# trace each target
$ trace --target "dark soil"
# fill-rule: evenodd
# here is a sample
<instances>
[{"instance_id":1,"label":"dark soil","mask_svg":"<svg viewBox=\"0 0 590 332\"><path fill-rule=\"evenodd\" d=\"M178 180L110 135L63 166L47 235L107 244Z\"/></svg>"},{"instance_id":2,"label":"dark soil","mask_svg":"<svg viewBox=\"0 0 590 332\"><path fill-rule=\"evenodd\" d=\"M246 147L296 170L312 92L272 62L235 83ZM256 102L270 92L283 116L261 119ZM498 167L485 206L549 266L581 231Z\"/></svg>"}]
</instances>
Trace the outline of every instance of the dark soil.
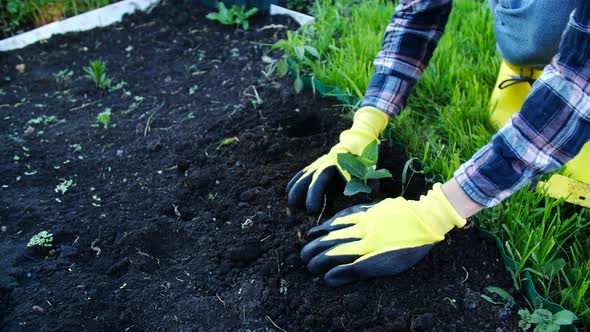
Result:
<instances>
[{"instance_id":1,"label":"dark soil","mask_svg":"<svg viewBox=\"0 0 590 332\"><path fill-rule=\"evenodd\" d=\"M494 244L472 228L453 232L413 269L399 276L330 289L319 276L308 274L299 257L305 232L317 223L319 218L286 208L285 186L291 175L334 145L340 131L350 125L332 100L319 98L310 92L294 94L291 83L261 74L267 65L261 60L269 48L258 42L272 43L287 30L277 25L292 25L286 18L257 18L250 31L234 30L203 19L207 11L188 2L165 2L148 14L138 14L108 28L58 37L22 50L0 54L0 152L0 329L8 331L226 331L303 330L495 331L499 328L513 331L517 320L516 310L486 302L479 296L488 285L511 289L511 278L504 270ZM108 76L128 84L118 91L99 91L83 74L82 67L95 58L106 62ZM400 148L388 148L380 157L398 180L407 157ZM27 249L28 239L44 229L54 234L53 249L43 251ZM326 207L321 219L361 199L338 198ZM409 198L416 198L428 185L416 175L404 193ZM113 109L109 128L98 127L95 117L107 108ZM401 193L400 180L382 185L389 196ZM28 124L30 119L54 115L58 121L45 124ZM63 195L54 189L66 179L75 182ZM66 81L52 76L65 68L75 73ZM239 141L219 147L220 141L235 136ZM23 74L14 68L21 63L27 66Z\"/></svg>"}]
</instances>

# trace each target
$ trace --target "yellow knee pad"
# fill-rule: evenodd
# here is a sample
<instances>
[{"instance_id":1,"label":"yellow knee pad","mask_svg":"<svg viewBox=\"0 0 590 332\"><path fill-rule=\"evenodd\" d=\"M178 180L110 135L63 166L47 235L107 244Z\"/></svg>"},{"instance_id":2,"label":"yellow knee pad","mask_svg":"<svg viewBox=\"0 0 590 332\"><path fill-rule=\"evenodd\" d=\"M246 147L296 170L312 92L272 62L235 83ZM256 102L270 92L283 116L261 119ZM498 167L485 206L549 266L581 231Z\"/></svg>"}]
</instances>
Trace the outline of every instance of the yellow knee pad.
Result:
<instances>
[{"instance_id":1,"label":"yellow knee pad","mask_svg":"<svg viewBox=\"0 0 590 332\"><path fill-rule=\"evenodd\" d=\"M542 71L537 69L514 66L503 62L501 66L497 81L494 90L490 99L490 105L491 119L493 123L501 127L508 121L513 114L520 110L525 99L528 95L530 91L532 83L541 75ZM570 161L565 166L565 176L556 174L551 177L546 183L540 182L537 188L539 190L545 190L548 195L555 198L565 198L566 201L581 206L590 207L590 143L587 143L576 157Z\"/></svg>"}]
</instances>

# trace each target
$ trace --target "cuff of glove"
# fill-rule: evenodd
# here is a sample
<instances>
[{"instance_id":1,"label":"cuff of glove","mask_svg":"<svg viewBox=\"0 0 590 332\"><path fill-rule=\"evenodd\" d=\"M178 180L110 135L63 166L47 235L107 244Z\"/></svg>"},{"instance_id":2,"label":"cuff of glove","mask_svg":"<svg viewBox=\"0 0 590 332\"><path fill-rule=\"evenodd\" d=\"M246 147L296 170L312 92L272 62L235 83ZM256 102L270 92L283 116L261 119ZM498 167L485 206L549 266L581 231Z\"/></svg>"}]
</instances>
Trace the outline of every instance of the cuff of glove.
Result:
<instances>
[{"instance_id":1,"label":"cuff of glove","mask_svg":"<svg viewBox=\"0 0 590 332\"><path fill-rule=\"evenodd\" d=\"M421 210L416 212L422 214L426 214L420 218L424 221L430 221L428 226L438 234L444 235L455 227L462 228L466 223L466 219L462 218L451 204L442 190L442 183L436 183L430 191L426 195L421 197L419 202L424 204L420 206L428 206L432 208L427 211Z\"/></svg>"},{"instance_id":2,"label":"cuff of glove","mask_svg":"<svg viewBox=\"0 0 590 332\"><path fill-rule=\"evenodd\" d=\"M368 106L364 107L361 107L354 115L353 125L351 129L365 132L377 137L383 132L389 121L388 115L376 108Z\"/></svg>"}]
</instances>

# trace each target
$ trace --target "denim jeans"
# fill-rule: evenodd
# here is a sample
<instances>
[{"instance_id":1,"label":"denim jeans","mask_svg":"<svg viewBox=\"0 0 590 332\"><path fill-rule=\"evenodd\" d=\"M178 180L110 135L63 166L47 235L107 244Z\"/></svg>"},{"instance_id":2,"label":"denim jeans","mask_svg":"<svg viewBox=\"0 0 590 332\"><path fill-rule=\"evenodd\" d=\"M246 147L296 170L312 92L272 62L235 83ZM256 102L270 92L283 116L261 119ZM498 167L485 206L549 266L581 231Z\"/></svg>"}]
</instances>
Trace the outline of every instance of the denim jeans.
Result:
<instances>
[{"instance_id":1,"label":"denim jeans","mask_svg":"<svg viewBox=\"0 0 590 332\"><path fill-rule=\"evenodd\" d=\"M565 29L571 13L580 3L587 0L488 0L490 8L494 17L494 30L496 37L498 51L506 62L513 65L530 67L543 68L557 53L562 34Z\"/></svg>"}]
</instances>

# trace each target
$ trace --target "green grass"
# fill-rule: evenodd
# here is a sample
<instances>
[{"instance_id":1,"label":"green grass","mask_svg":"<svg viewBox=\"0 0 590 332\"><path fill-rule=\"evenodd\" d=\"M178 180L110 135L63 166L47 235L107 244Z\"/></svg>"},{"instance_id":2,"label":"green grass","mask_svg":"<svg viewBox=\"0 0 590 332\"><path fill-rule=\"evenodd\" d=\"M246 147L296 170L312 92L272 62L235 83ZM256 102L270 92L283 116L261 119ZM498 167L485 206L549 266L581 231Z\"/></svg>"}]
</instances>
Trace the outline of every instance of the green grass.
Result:
<instances>
[{"instance_id":1,"label":"green grass","mask_svg":"<svg viewBox=\"0 0 590 332\"><path fill-rule=\"evenodd\" d=\"M115 2L118 0L0 0L0 30L6 35L11 35L19 33L25 27L33 24L34 19L39 16L44 6L50 3L62 4L65 17L71 17Z\"/></svg>"},{"instance_id":2,"label":"green grass","mask_svg":"<svg viewBox=\"0 0 590 332\"><path fill-rule=\"evenodd\" d=\"M426 166L425 172L434 181L444 181L450 179L457 168L490 140L497 128L491 124L488 111L488 101L495 82L501 59L496 50L491 16L485 2L472 0L457 0L445 33L429 66L409 100L407 109L393 121L394 138L405 146L411 156L421 158ZM520 264L516 272L530 271L538 290L546 298L561 304L582 318L586 326L590 325L590 210L568 205L525 188L494 208L485 210L474 218L477 224L498 233L505 243L505 250ZM372 62L381 45L383 34L394 8L390 3L377 0L362 2L351 0L317 0L312 10L318 21L312 26L303 27L298 38L305 39L305 44L316 48L321 57L307 66L306 70L324 83L337 86L350 94L360 96L367 86L373 71Z\"/></svg>"}]
</instances>

